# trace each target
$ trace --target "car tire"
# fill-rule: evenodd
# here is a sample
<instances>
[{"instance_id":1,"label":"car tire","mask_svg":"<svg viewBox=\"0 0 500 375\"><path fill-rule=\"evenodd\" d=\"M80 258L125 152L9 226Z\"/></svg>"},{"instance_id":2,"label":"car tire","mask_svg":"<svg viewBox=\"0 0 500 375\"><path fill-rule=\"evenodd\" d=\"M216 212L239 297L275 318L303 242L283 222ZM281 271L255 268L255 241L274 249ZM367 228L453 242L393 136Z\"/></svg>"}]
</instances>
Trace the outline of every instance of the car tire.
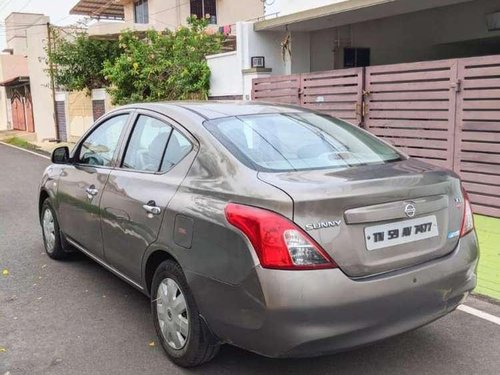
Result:
<instances>
[{"instance_id":1,"label":"car tire","mask_svg":"<svg viewBox=\"0 0 500 375\"><path fill-rule=\"evenodd\" d=\"M152 315L155 328L160 342L168 357L177 365L183 367L195 367L211 360L219 352L220 344L216 338L210 331L200 315L194 299L181 268L176 262L169 260L161 263L156 270L152 281L151 296Z\"/></svg>"},{"instance_id":2,"label":"car tire","mask_svg":"<svg viewBox=\"0 0 500 375\"><path fill-rule=\"evenodd\" d=\"M52 259L58 260L66 258L68 254L64 249L61 239L61 233L55 212L48 198L42 204L40 216L40 220L42 228L43 240L46 253Z\"/></svg>"}]
</instances>

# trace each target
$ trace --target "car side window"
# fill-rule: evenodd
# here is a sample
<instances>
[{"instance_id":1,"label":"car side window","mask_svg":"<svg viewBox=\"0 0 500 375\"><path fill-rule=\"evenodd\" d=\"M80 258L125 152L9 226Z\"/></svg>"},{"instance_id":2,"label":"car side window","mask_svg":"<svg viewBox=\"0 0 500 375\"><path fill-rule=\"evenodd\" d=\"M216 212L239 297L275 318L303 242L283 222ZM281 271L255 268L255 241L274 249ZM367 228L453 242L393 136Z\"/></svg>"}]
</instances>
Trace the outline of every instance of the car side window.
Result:
<instances>
[{"instance_id":1,"label":"car side window","mask_svg":"<svg viewBox=\"0 0 500 375\"><path fill-rule=\"evenodd\" d=\"M169 125L157 119L148 116L140 115L137 120L129 140L123 161L122 168L137 170L142 171L155 172L159 172L162 160L172 129Z\"/></svg>"},{"instance_id":2,"label":"car side window","mask_svg":"<svg viewBox=\"0 0 500 375\"><path fill-rule=\"evenodd\" d=\"M99 125L84 141L81 145L78 156L78 163L96 166L110 166L115 152L117 148L121 133L127 122L129 114L124 114L112 117Z\"/></svg>"},{"instance_id":3,"label":"car side window","mask_svg":"<svg viewBox=\"0 0 500 375\"><path fill-rule=\"evenodd\" d=\"M174 130L171 136L167 146L161 167L161 172L166 172L172 168L182 160L192 149L192 145L190 141L179 132L176 130Z\"/></svg>"}]
</instances>

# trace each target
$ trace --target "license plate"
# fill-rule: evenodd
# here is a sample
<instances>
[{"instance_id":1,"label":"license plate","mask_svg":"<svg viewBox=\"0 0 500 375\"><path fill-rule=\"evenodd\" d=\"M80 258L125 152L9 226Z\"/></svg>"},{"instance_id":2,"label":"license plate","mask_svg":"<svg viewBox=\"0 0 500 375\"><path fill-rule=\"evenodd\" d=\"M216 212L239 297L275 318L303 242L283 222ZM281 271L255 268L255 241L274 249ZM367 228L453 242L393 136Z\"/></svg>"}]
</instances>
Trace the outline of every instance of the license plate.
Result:
<instances>
[{"instance_id":1,"label":"license plate","mask_svg":"<svg viewBox=\"0 0 500 375\"><path fill-rule=\"evenodd\" d=\"M432 216L402 221L388 224L366 227L364 231L365 233L366 246L368 250L373 250L413 242L438 236L439 233L437 223L436 216L432 215Z\"/></svg>"}]
</instances>

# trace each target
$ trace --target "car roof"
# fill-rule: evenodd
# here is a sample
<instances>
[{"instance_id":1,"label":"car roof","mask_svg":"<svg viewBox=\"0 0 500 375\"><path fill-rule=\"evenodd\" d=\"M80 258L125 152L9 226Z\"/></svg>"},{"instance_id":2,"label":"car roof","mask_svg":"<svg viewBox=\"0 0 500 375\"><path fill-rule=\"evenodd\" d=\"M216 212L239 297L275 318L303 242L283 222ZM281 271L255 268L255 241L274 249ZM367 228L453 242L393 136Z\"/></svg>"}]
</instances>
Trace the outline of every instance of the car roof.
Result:
<instances>
[{"instance_id":1,"label":"car roof","mask_svg":"<svg viewBox=\"0 0 500 375\"><path fill-rule=\"evenodd\" d=\"M259 102L239 101L202 101L198 102L184 101L176 102L141 103L129 105L128 107L148 109L159 112L166 113L169 111L182 108L198 115L205 119L209 120L226 117L237 116L260 114L279 113L291 113L304 112L303 108L293 106Z\"/></svg>"}]
</instances>

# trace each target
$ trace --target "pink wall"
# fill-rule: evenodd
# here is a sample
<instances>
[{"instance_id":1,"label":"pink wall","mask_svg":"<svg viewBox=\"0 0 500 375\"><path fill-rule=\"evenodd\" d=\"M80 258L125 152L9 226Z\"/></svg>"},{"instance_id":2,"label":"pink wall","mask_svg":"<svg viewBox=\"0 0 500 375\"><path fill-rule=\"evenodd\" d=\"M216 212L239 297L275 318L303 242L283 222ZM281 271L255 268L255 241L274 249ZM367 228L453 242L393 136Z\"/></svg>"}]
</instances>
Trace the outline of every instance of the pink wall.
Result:
<instances>
[{"instance_id":1,"label":"pink wall","mask_svg":"<svg viewBox=\"0 0 500 375\"><path fill-rule=\"evenodd\" d=\"M27 58L23 56L17 55L0 55L1 70L0 75L0 81L5 81L20 76L29 76Z\"/></svg>"}]
</instances>

